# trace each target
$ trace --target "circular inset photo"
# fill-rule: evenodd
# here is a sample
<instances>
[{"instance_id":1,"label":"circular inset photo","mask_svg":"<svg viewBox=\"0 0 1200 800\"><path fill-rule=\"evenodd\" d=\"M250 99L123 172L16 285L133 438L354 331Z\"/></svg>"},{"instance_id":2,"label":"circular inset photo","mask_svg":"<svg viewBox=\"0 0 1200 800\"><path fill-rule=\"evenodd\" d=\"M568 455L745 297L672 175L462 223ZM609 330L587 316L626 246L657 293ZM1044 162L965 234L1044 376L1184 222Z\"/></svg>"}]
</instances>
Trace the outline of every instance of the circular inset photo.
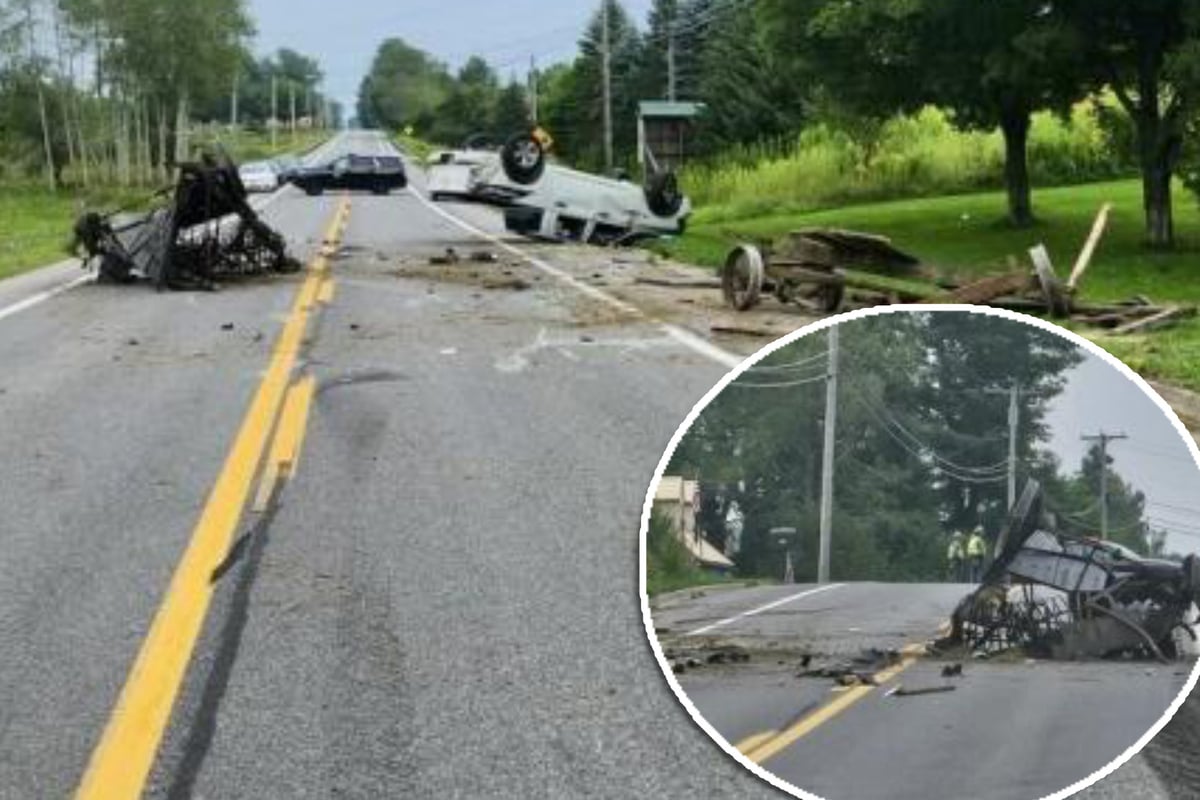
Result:
<instances>
[{"instance_id":1,"label":"circular inset photo","mask_svg":"<svg viewBox=\"0 0 1200 800\"><path fill-rule=\"evenodd\" d=\"M836 318L775 343L721 383L688 417L673 440L647 496L642 533L642 589L646 628L665 676L696 722L730 754L762 778L796 796L843 800L1006 799L1064 798L1106 776L1137 753L1171 718L1195 683L1200 592L1200 452L1170 408L1132 371L1081 337L1020 315L975 308L926 306L884 309Z\"/></svg>"}]
</instances>

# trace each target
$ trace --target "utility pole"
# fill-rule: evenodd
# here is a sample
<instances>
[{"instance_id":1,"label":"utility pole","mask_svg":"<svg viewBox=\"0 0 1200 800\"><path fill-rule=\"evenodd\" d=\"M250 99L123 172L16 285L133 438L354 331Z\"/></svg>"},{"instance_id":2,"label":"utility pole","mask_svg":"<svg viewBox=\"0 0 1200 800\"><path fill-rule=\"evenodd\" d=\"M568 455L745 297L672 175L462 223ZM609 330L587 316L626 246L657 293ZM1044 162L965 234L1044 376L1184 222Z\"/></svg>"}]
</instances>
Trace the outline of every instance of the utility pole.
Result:
<instances>
[{"instance_id":1,"label":"utility pole","mask_svg":"<svg viewBox=\"0 0 1200 800\"><path fill-rule=\"evenodd\" d=\"M271 85L271 119L270 123L271 135L271 145L273 151L277 148L278 110L278 81L277 76L272 70Z\"/></svg>"},{"instance_id":2,"label":"utility pole","mask_svg":"<svg viewBox=\"0 0 1200 800\"><path fill-rule=\"evenodd\" d=\"M239 76L236 72L233 78L230 123L232 132L236 134L239 120Z\"/></svg>"},{"instance_id":3,"label":"utility pole","mask_svg":"<svg viewBox=\"0 0 1200 800\"><path fill-rule=\"evenodd\" d=\"M676 55L676 27L675 20L673 17L667 24L668 41L667 44L667 68L668 76L667 99L672 102L677 101L677 78Z\"/></svg>"},{"instance_id":4,"label":"utility pole","mask_svg":"<svg viewBox=\"0 0 1200 800\"><path fill-rule=\"evenodd\" d=\"M1009 389L990 389L984 390L984 394L1005 395L1009 397L1008 419L1009 435L1007 489L1008 510L1014 507L1016 500L1017 466L1018 462L1017 454L1020 417L1020 399L1023 394L1037 396L1038 392L1031 390L1023 390L1018 381L1014 379Z\"/></svg>"},{"instance_id":5,"label":"utility pole","mask_svg":"<svg viewBox=\"0 0 1200 800\"><path fill-rule=\"evenodd\" d=\"M837 326L829 327L828 338L828 366L822 471L818 568L818 583L827 584L830 579L830 549L833 507L834 477L834 455L836 426L839 340Z\"/></svg>"},{"instance_id":6,"label":"utility pole","mask_svg":"<svg viewBox=\"0 0 1200 800\"><path fill-rule=\"evenodd\" d=\"M1020 388L1018 383L1014 379L1010 392L1010 401L1008 414L1009 436L1007 498L1008 502L1007 508L1011 510L1015 505L1016 499L1016 481L1017 447L1019 416L1019 404Z\"/></svg>"},{"instance_id":7,"label":"utility pole","mask_svg":"<svg viewBox=\"0 0 1200 800\"><path fill-rule=\"evenodd\" d=\"M610 12L611 0L602 0L602 52L603 108L605 170L610 174L613 168L613 140L611 54Z\"/></svg>"},{"instance_id":8,"label":"utility pole","mask_svg":"<svg viewBox=\"0 0 1200 800\"><path fill-rule=\"evenodd\" d=\"M537 127L539 123L539 108L540 92L539 77L537 69L536 56L531 55L530 60L529 87L529 103L531 119L534 127Z\"/></svg>"},{"instance_id":9,"label":"utility pole","mask_svg":"<svg viewBox=\"0 0 1200 800\"><path fill-rule=\"evenodd\" d=\"M1108 464L1107 448L1109 442L1129 438L1125 433L1111 434L1102 431L1095 435L1080 437L1085 441L1097 441L1100 445L1100 501L1101 523L1101 539L1106 541L1108 537L1108 515L1107 492Z\"/></svg>"},{"instance_id":10,"label":"utility pole","mask_svg":"<svg viewBox=\"0 0 1200 800\"><path fill-rule=\"evenodd\" d=\"M290 125L290 132L293 145L295 144L297 128L296 105L296 98L295 85L294 81L289 80Z\"/></svg>"}]
</instances>

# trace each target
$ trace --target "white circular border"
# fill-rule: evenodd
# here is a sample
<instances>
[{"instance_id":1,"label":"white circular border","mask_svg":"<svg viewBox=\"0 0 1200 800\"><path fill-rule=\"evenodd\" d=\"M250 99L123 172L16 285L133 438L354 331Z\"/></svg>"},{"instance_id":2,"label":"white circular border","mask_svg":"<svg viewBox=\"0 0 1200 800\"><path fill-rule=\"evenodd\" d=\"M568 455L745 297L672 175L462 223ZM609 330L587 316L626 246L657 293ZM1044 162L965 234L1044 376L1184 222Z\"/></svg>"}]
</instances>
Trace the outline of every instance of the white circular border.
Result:
<instances>
[{"instance_id":1,"label":"white circular border","mask_svg":"<svg viewBox=\"0 0 1200 800\"><path fill-rule=\"evenodd\" d=\"M655 631L646 590L646 539L656 490L679 444L703 411L737 378L772 353L802 338L848 321L892 314L928 312L939 313L968 313L999 318L1036 327L1065 339L1103 360L1136 385L1158 406L1183 440L1196 466L1200 470L1200 448L1170 406L1131 368L1096 344L1074 332L1036 317L990 307L953 304L914 304L877 307L839 315L804 327L768 345L747 359L727 375L694 406L675 433L657 467L644 501L639 538L639 590L646 633L656 659L669 685L694 722L719 746L745 768L774 787L804 800L824 800L791 784L749 759L724 738L698 711L680 685L664 654ZM1170 722L1200 679L1200 659L1198 659L1184 687L1157 723L1129 748L1104 767L1075 783L1040 800L1063 800L1107 777L1136 755Z\"/></svg>"}]
</instances>

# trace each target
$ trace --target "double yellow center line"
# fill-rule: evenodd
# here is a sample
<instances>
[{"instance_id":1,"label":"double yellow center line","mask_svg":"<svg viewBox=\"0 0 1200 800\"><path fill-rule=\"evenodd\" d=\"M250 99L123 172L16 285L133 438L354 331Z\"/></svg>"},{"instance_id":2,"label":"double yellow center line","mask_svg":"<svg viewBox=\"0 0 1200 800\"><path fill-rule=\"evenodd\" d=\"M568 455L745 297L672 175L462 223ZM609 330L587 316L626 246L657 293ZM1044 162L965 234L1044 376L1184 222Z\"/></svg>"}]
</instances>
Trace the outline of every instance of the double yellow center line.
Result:
<instances>
[{"instance_id":1,"label":"double yellow center line","mask_svg":"<svg viewBox=\"0 0 1200 800\"><path fill-rule=\"evenodd\" d=\"M329 262L343 236L349 215L349 200L343 197L327 230L322 251L313 259L277 342L269 364L141 648L99 742L92 755L76 795L81 800L117 800L139 798L152 767L213 596L212 574L226 557L269 443L272 451L263 472L259 495L269 499L280 477L294 473L315 385L311 376L292 382L313 309L334 297Z\"/></svg>"},{"instance_id":2,"label":"double yellow center line","mask_svg":"<svg viewBox=\"0 0 1200 800\"><path fill-rule=\"evenodd\" d=\"M874 684L859 684L840 691L834 699L806 715L785 729L756 734L735 745L751 762L762 764L816 729L839 715L866 697L878 686L886 683L917 662L925 650L925 645L913 644L901 649L901 659L892 666L874 675Z\"/></svg>"}]
</instances>

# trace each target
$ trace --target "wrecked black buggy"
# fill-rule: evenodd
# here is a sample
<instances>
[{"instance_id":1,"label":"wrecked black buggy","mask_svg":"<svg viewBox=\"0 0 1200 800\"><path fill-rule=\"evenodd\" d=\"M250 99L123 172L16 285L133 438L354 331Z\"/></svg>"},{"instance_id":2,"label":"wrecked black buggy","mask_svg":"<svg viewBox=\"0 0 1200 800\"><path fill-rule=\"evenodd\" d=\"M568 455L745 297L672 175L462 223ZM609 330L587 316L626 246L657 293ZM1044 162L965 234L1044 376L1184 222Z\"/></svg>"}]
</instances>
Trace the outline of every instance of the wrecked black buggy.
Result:
<instances>
[{"instance_id":1,"label":"wrecked black buggy","mask_svg":"<svg viewBox=\"0 0 1200 800\"><path fill-rule=\"evenodd\" d=\"M1014 649L1032 657L1063 659L1114 657L1155 658L1163 662L1183 656L1181 641L1195 641L1195 606L1200 603L1200 562L1194 554L1180 562L1143 558L1114 543L1050 532L1053 521L1042 514L1042 491L1038 482L1030 479L1010 515L1008 525L995 546L995 558L978 589L962 600L953 614L950 634L936 644L939 651L959 647L984 656Z\"/></svg>"},{"instance_id":2,"label":"wrecked black buggy","mask_svg":"<svg viewBox=\"0 0 1200 800\"><path fill-rule=\"evenodd\" d=\"M223 153L203 153L199 162L180 164L176 186L161 191L156 197L169 197L171 201L145 214L132 215L88 213L76 221L74 251L84 257L85 267L97 269L101 282L127 283L145 279L159 289L214 289L219 280L235 277L297 272L302 265L288 254L284 238L264 222L250 204L235 164Z\"/></svg>"}]
</instances>

